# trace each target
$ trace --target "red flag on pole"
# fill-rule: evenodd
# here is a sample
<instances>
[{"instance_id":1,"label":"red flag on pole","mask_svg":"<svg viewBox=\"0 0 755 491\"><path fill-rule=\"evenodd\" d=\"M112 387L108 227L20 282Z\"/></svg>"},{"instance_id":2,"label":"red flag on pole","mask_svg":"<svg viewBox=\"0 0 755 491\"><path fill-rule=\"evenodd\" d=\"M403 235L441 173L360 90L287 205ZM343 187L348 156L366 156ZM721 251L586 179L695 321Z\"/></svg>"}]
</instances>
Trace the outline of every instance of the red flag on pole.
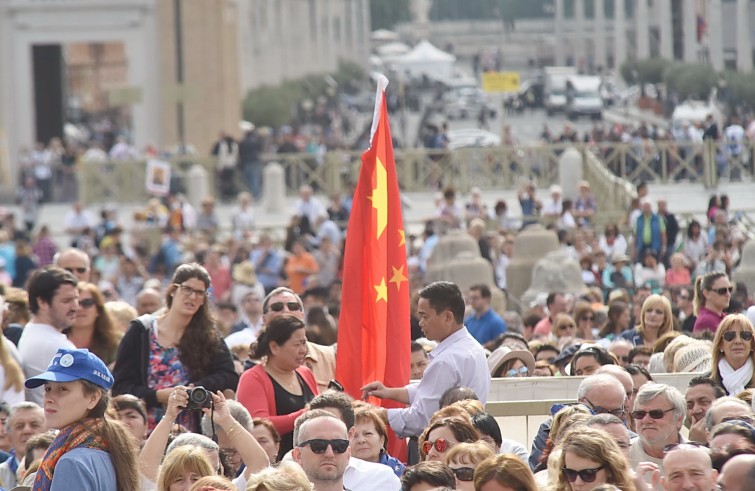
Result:
<instances>
[{"instance_id":1,"label":"red flag on pole","mask_svg":"<svg viewBox=\"0 0 755 491\"><path fill-rule=\"evenodd\" d=\"M371 147L362 155L362 166L354 196L346 238L341 309L339 319L336 376L350 395L355 398L361 397L360 387L377 379L389 387L402 387L408 383L410 372L410 332L409 289L403 221L385 93L388 81L382 74L379 81L372 127ZM398 407L397 403L382 401L383 407Z\"/></svg>"}]
</instances>

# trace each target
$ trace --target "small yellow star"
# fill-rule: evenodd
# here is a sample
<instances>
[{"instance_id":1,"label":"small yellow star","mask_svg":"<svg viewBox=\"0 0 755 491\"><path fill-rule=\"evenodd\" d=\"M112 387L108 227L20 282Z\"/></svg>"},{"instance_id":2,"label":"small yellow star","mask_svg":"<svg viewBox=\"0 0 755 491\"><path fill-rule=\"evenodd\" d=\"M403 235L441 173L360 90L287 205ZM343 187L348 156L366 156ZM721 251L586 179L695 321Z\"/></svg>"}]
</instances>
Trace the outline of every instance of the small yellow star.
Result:
<instances>
[{"instance_id":1,"label":"small yellow star","mask_svg":"<svg viewBox=\"0 0 755 491\"><path fill-rule=\"evenodd\" d=\"M396 268L392 266L391 267L393 271L393 276L389 282L391 283L395 283L397 290L400 290L401 283L409 280L407 278L404 274L403 270L404 270L403 264L400 268Z\"/></svg>"},{"instance_id":2,"label":"small yellow star","mask_svg":"<svg viewBox=\"0 0 755 491\"><path fill-rule=\"evenodd\" d=\"M380 284L374 286L375 290L376 290L377 294L376 302L383 300L387 303L388 299L388 291L386 283L384 277L383 277Z\"/></svg>"},{"instance_id":3,"label":"small yellow star","mask_svg":"<svg viewBox=\"0 0 755 491\"><path fill-rule=\"evenodd\" d=\"M405 231L401 229L397 231L399 232L400 237L399 246L404 246L405 244Z\"/></svg>"}]
</instances>

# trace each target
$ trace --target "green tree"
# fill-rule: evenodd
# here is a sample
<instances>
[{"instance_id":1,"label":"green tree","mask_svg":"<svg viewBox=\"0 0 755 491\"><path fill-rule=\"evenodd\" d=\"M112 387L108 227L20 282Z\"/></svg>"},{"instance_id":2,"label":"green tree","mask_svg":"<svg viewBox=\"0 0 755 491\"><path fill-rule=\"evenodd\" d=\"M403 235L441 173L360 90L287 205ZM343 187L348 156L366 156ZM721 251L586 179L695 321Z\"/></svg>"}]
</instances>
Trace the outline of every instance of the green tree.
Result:
<instances>
[{"instance_id":1,"label":"green tree","mask_svg":"<svg viewBox=\"0 0 755 491\"><path fill-rule=\"evenodd\" d=\"M663 78L668 89L676 91L679 95L680 99L690 98L695 99L707 99L712 88L716 86L719 78L718 74L710 66L697 64L676 63L671 65L665 70Z\"/></svg>"},{"instance_id":2,"label":"green tree","mask_svg":"<svg viewBox=\"0 0 755 491\"><path fill-rule=\"evenodd\" d=\"M370 0L371 27L373 31L380 29L393 29L397 23L409 21L411 17L409 6L409 0Z\"/></svg>"}]
</instances>

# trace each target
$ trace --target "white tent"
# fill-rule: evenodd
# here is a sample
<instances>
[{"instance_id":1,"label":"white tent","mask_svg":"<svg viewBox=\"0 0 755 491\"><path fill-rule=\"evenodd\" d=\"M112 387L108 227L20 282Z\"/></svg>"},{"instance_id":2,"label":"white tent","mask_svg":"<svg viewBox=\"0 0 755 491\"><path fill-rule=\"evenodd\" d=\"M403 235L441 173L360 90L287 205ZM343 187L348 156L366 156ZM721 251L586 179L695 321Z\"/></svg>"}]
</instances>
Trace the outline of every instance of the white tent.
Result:
<instances>
[{"instance_id":1,"label":"white tent","mask_svg":"<svg viewBox=\"0 0 755 491\"><path fill-rule=\"evenodd\" d=\"M393 31L385 29L379 29L372 32L371 35L371 41L374 43L382 43L399 40L399 34Z\"/></svg>"},{"instance_id":2,"label":"white tent","mask_svg":"<svg viewBox=\"0 0 755 491\"><path fill-rule=\"evenodd\" d=\"M453 67L456 57L439 49L434 46L427 40L422 40L409 52L404 55L393 60L392 61L400 72L407 74L413 78L420 78L424 75L435 80L446 80L452 77L453 73Z\"/></svg>"}]
</instances>

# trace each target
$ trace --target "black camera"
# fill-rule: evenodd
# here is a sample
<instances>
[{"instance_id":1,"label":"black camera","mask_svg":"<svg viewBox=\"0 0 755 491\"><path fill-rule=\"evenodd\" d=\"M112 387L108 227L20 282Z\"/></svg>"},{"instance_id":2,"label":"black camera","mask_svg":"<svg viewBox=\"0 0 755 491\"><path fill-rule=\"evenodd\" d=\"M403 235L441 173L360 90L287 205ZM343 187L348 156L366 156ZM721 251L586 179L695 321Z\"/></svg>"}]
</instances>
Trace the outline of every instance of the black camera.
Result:
<instances>
[{"instance_id":1,"label":"black camera","mask_svg":"<svg viewBox=\"0 0 755 491\"><path fill-rule=\"evenodd\" d=\"M192 410L206 408L211 408L212 404L212 397L211 393L201 386L194 387L196 388L186 390L189 400L189 402L186 408Z\"/></svg>"}]
</instances>

